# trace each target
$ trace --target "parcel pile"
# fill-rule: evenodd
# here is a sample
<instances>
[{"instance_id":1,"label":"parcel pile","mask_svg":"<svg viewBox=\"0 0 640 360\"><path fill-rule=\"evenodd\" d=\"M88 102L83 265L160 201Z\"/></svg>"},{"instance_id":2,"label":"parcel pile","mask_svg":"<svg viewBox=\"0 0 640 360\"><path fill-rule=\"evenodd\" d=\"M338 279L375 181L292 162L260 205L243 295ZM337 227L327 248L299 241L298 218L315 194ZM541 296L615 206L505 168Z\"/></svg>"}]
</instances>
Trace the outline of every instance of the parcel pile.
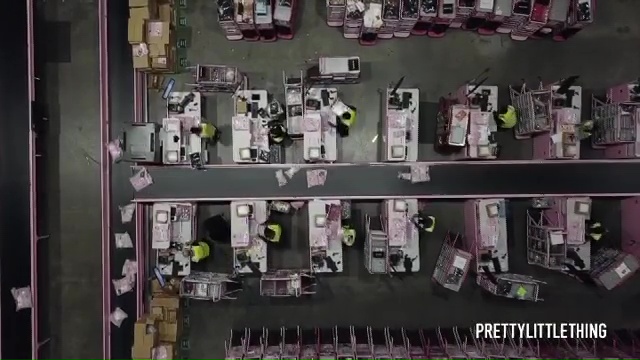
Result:
<instances>
[{"instance_id":1,"label":"parcel pile","mask_svg":"<svg viewBox=\"0 0 640 360\"><path fill-rule=\"evenodd\" d=\"M176 72L178 59L176 35L177 7L172 0L129 0L128 40L132 48L133 68L146 72L157 73L171 73Z\"/></svg>"},{"instance_id":2,"label":"parcel pile","mask_svg":"<svg viewBox=\"0 0 640 360\"><path fill-rule=\"evenodd\" d=\"M152 281L152 288L153 295L150 304L150 312L141 317L135 324L134 331L134 343L132 349L132 359L173 359L177 358L178 342L181 336L183 321L182 311L178 291L178 283L168 283L163 289L157 281Z\"/></svg>"}]
</instances>

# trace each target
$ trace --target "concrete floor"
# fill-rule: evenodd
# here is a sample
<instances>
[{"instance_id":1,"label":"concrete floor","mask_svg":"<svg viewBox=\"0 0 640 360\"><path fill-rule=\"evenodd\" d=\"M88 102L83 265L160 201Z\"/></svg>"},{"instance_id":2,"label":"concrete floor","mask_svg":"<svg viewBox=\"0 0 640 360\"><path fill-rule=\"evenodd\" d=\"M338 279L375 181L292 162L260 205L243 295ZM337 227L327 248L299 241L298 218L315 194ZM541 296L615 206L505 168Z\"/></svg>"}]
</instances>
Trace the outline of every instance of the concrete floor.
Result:
<instances>
[{"instance_id":1,"label":"concrete floor","mask_svg":"<svg viewBox=\"0 0 640 360\"><path fill-rule=\"evenodd\" d=\"M503 87L524 78L534 82L538 76L551 81L570 75L579 74L586 93L601 93L606 86L638 77L640 28L635 17L640 4L626 0L610 0L599 7L595 24L567 43L533 42L516 43L503 36L481 38L464 32L452 32L443 39L415 38L382 42L366 49L342 38L338 31L324 25L322 1L303 3L303 18L296 40L273 43L226 42L213 19L215 12L213 1L189 1L187 14L192 33L189 59L191 63L234 64L249 74L252 85L282 97L282 70L294 73L306 67L306 61L325 55L359 55L365 63L362 84L340 87L344 100L361 110L353 136L343 142L342 160L375 161L379 90L406 75L405 85L421 87L421 152L425 158L437 158L431 150L434 106L439 97L454 90L488 66L492 68L489 82ZM551 283L544 290L548 301L538 304L507 303L483 297L470 283L461 294L443 294L430 286L429 275L446 229L459 229L462 211L459 204L431 202L428 209L440 218L438 232L423 241L423 271L402 282L364 274L358 250L347 250L347 274L324 280L317 298L312 302L306 300L270 302L248 295L231 304L195 303L192 308L192 358L219 357L230 326L327 325L335 324L428 326L467 325L476 321L527 320L607 321L611 326L637 326L638 316L628 316L639 295L633 283L607 294L587 292L570 279L522 265L524 203L512 202L513 227L512 264L514 272L533 272ZM94 358L100 356L100 306L99 185L97 160L100 149L98 120L97 9L95 0L41 2L39 6L48 21L69 22L69 33L55 42L69 45L69 55L48 64L46 78L48 102L59 137L48 149L51 162L60 164L50 172L50 194L55 194L50 206L51 245L49 321L52 325L50 357ZM110 2L112 97L113 133L132 118L130 53L125 34L126 5ZM208 100L206 117L222 126L228 125L232 102L224 93ZM125 204L132 195L126 184L129 171L122 163L114 168L114 206ZM112 327L113 343L121 343L113 358L125 357L131 340L131 320L119 330ZM502 155L506 158L527 158L531 150L527 143L504 139ZM615 223L615 206L593 207ZM159 110L157 92L150 96L151 113ZM118 253L113 272L119 271L122 260L133 255ZM222 148L217 154L222 162L231 155ZM130 303L130 299L116 299L117 305Z\"/></svg>"}]
</instances>

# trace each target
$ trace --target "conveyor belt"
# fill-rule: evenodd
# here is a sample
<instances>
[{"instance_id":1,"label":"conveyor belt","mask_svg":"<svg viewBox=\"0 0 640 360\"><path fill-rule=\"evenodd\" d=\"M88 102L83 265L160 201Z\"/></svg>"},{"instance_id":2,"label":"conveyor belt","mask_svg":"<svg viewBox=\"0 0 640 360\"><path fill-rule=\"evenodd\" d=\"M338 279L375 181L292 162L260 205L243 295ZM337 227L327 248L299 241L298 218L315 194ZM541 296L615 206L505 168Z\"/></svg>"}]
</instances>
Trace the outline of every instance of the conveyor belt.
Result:
<instances>
[{"instance_id":1,"label":"conveyor belt","mask_svg":"<svg viewBox=\"0 0 640 360\"><path fill-rule=\"evenodd\" d=\"M182 167L161 167L149 168L154 184L136 194L137 201L152 201L162 199L198 201L217 199L222 200L245 199L382 198L452 198L475 197L528 197L538 195L563 195L616 196L640 194L640 162L630 161L584 161L476 162L470 163L452 162L430 163L431 181L413 184L398 177L398 173L410 171L407 164L345 164L304 166L285 186L279 188L275 175L276 170L288 168L283 166L212 166L200 171ZM305 169L324 168L328 173L325 186L307 188Z\"/></svg>"}]
</instances>

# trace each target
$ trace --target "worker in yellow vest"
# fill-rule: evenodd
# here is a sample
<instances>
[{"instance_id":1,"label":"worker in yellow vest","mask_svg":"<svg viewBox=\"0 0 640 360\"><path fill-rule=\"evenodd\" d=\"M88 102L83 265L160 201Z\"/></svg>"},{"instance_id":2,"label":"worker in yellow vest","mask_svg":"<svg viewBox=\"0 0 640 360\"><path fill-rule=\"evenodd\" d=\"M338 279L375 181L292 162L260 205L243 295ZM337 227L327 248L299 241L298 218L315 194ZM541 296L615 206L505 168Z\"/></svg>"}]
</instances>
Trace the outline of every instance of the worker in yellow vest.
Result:
<instances>
[{"instance_id":1,"label":"worker in yellow vest","mask_svg":"<svg viewBox=\"0 0 640 360\"><path fill-rule=\"evenodd\" d=\"M499 127L505 129L510 129L514 127L517 123L518 118L517 117L517 112L514 106L510 105L504 108L499 112L494 112L494 117Z\"/></svg>"},{"instance_id":2,"label":"worker in yellow vest","mask_svg":"<svg viewBox=\"0 0 640 360\"><path fill-rule=\"evenodd\" d=\"M348 105L344 103L338 99L331 107L332 111L335 115L337 119L337 125L336 123L337 130L340 136L344 137L348 136L351 128L354 124L356 119L357 111L355 107Z\"/></svg>"},{"instance_id":3,"label":"worker in yellow vest","mask_svg":"<svg viewBox=\"0 0 640 360\"><path fill-rule=\"evenodd\" d=\"M431 233L434 231L436 224L436 218L433 216L428 215L428 216L418 213L413 216L411 220L419 229L426 232Z\"/></svg>"},{"instance_id":4,"label":"worker in yellow vest","mask_svg":"<svg viewBox=\"0 0 640 360\"><path fill-rule=\"evenodd\" d=\"M218 140L220 135L218 129L215 125L203 122L201 122L199 126L191 128L191 133L197 135L203 139L209 142L214 143Z\"/></svg>"},{"instance_id":5,"label":"worker in yellow vest","mask_svg":"<svg viewBox=\"0 0 640 360\"><path fill-rule=\"evenodd\" d=\"M343 225L342 228L343 234L343 238L342 238L344 245L348 246L350 247L354 245L356 238L356 230L350 225Z\"/></svg>"},{"instance_id":6,"label":"worker in yellow vest","mask_svg":"<svg viewBox=\"0 0 640 360\"><path fill-rule=\"evenodd\" d=\"M204 241L199 241L191 245L190 251L191 261L197 263L207 258L210 254L210 249L209 245Z\"/></svg>"},{"instance_id":7,"label":"worker in yellow vest","mask_svg":"<svg viewBox=\"0 0 640 360\"><path fill-rule=\"evenodd\" d=\"M607 233L607 231L601 223L596 221L588 221L587 224L587 231L586 231L588 238L592 240L593 241L597 241L601 240L603 236Z\"/></svg>"},{"instance_id":8,"label":"worker in yellow vest","mask_svg":"<svg viewBox=\"0 0 640 360\"><path fill-rule=\"evenodd\" d=\"M268 221L266 223L262 224L258 227L258 234L260 238L267 242L274 243L279 243L281 239L283 231L282 226L274 222Z\"/></svg>"}]
</instances>

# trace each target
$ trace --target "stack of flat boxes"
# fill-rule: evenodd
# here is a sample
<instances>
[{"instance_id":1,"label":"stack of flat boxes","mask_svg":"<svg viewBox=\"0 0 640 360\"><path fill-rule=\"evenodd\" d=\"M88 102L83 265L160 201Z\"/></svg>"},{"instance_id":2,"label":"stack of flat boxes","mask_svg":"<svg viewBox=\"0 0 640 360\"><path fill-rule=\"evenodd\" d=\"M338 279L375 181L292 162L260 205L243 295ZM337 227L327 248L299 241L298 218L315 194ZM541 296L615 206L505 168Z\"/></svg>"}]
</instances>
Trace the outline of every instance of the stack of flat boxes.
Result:
<instances>
[{"instance_id":1,"label":"stack of flat boxes","mask_svg":"<svg viewBox=\"0 0 640 360\"><path fill-rule=\"evenodd\" d=\"M180 297L177 290L179 286L167 286L163 289L154 281L151 286L153 294L151 300L151 317L158 321L158 339L161 345L169 349L172 357L165 360L173 360L177 355L177 351L180 347L178 343L181 338L182 332L182 310L180 306Z\"/></svg>"},{"instance_id":2,"label":"stack of flat boxes","mask_svg":"<svg viewBox=\"0 0 640 360\"><path fill-rule=\"evenodd\" d=\"M128 26L128 40L132 47L133 67L138 70L153 73L171 73L176 72L176 38L175 33L176 13L173 1L163 0L129 0L130 16Z\"/></svg>"}]
</instances>

